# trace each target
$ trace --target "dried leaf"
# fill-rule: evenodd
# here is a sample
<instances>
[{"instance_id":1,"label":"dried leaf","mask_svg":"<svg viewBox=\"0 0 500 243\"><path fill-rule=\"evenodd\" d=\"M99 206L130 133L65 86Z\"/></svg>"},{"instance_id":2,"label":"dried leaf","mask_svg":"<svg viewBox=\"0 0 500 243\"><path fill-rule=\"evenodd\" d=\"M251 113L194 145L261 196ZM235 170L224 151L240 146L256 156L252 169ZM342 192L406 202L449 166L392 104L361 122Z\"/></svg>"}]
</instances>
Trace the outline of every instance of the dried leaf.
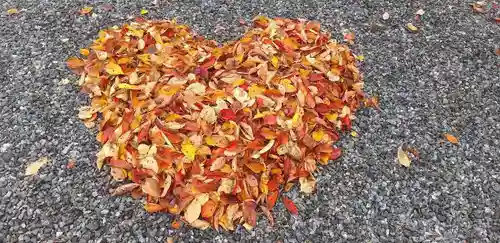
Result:
<instances>
[{"instance_id":1,"label":"dried leaf","mask_svg":"<svg viewBox=\"0 0 500 243\"><path fill-rule=\"evenodd\" d=\"M310 179L308 179L304 177L300 177L299 179L300 185L300 190L303 192L308 194L313 193L316 187L316 181L314 178Z\"/></svg>"},{"instance_id":2,"label":"dried leaf","mask_svg":"<svg viewBox=\"0 0 500 243\"><path fill-rule=\"evenodd\" d=\"M412 24L413 23L408 23L407 25L407 29L413 32L417 32L418 30L419 29Z\"/></svg>"},{"instance_id":3,"label":"dried leaf","mask_svg":"<svg viewBox=\"0 0 500 243\"><path fill-rule=\"evenodd\" d=\"M401 145L398 149L398 159L400 164L406 167L409 167L411 163L411 161L408 156L406 152L403 149Z\"/></svg>"},{"instance_id":4,"label":"dried leaf","mask_svg":"<svg viewBox=\"0 0 500 243\"><path fill-rule=\"evenodd\" d=\"M94 7L88 6L86 7L85 7L80 10L80 14L83 15L90 14L92 12L93 8Z\"/></svg>"},{"instance_id":5,"label":"dried leaf","mask_svg":"<svg viewBox=\"0 0 500 243\"><path fill-rule=\"evenodd\" d=\"M444 133L444 136L450 143L457 144L459 143L458 139L454 136L450 134L446 133Z\"/></svg>"},{"instance_id":6,"label":"dried leaf","mask_svg":"<svg viewBox=\"0 0 500 243\"><path fill-rule=\"evenodd\" d=\"M106 72L110 75L119 75L124 74L121 68L118 64L114 63L108 63L105 68Z\"/></svg>"},{"instance_id":7,"label":"dried leaf","mask_svg":"<svg viewBox=\"0 0 500 243\"><path fill-rule=\"evenodd\" d=\"M142 183L142 188L143 192L154 197L160 197L161 195L161 189L159 183L156 179L150 178L146 178L144 181L143 185Z\"/></svg>"},{"instance_id":8,"label":"dried leaf","mask_svg":"<svg viewBox=\"0 0 500 243\"><path fill-rule=\"evenodd\" d=\"M8 15L18 14L20 12L15 8L10 8L12 9L8 9L7 12Z\"/></svg>"},{"instance_id":9,"label":"dried leaf","mask_svg":"<svg viewBox=\"0 0 500 243\"><path fill-rule=\"evenodd\" d=\"M192 161L196 158L195 157L197 149L190 141L191 140L185 140L182 144L182 150L181 148L182 153L186 156L186 158Z\"/></svg>"},{"instance_id":10,"label":"dried leaf","mask_svg":"<svg viewBox=\"0 0 500 243\"><path fill-rule=\"evenodd\" d=\"M282 197L282 198L284 205L291 214L298 215L298 210L296 206L293 202L292 200L285 196Z\"/></svg>"},{"instance_id":11,"label":"dried leaf","mask_svg":"<svg viewBox=\"0 0 500 243\"><path fill-rule=\"evenodd\" d=\"M25 171L25 176L33 175L37 174L40 168L49 162L49 159L46 157L42 157L37 160L37 161L30 163L27 167Z\"/></svg>"}]
</instances>

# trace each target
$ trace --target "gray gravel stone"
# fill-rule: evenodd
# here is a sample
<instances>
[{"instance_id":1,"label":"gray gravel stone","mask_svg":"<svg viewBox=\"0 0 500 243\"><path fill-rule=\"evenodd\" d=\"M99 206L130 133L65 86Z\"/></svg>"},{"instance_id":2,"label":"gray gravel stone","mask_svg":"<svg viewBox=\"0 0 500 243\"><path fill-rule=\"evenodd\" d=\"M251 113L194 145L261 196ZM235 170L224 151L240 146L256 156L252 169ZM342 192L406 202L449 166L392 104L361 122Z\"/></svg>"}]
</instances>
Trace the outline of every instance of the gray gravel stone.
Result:
<instances>
[{"instance_id":1,"label":"gray gravel stone","mask_svg":"<svg viewBox=\"0 0 500 243\"><path fill-rule=\"evenodd\" d=\"M498 9L486 14L474 14L466 1L326 0L272 1L200 0L196 1L160 0L156 6L151 0L113 1L113 10L105 12L102 1L63 1L7 0L1 2L0 25L0 149L0 237L2 242L163 242L170 236L181 242L500 242L500 168L498 164L500 137L500 58L493 53L500 45L500 26L491 21L491 17L499 16ZM93 167L98 146L93 132L87 130L77 119L77 107L86 104L87 98L75 86L59 84L62 79L77 80L63 64L67 57L78 54L78 49L89 45L99 29L128 21L130 16L138 16L141 8L149 9L149 18L177 18L199 33L222 41L236 38L246 29L237 22L241 18L248 21L257 14L318 19L337 39L341 39L344 28L356 33L355 52L367 58L362 65L367 93L380 96L381 111L369 109L360 112L355 123L359 138L345 136L341 144L345 152L341 160L325 167L318 174L318 192L309 196L294 191L289 194L300 210L300 216L290 216L280 202L274 210L276 224L272 229L261 219L251 233L240 227L234 232L201 231L185 228L175 231L170 229L171 215L146 215L139 201L109 195L110 182L106 170L98 171ZM408 168L402 167L395 162L397 148L402 142L419 149L421 159ZM23 177L25 166L43 156L48 156L52 162L40 169L39 174L31 177ZM441 142L443 132L451 132L459 137L460 145ZM76 12L87 4L94 6L94 17L81 16ZM419 28L418 33L410 33L404 28L407 22L414 22ZM426 11L419 23L414 20L415 13L420 7ZM20 14L7 16L6 10L14 7L22 10ZM75 169L65 169L69 158L76 161ZM381 19L384 12L391 14L388 20Z\"/></svg>"}]
</instances>

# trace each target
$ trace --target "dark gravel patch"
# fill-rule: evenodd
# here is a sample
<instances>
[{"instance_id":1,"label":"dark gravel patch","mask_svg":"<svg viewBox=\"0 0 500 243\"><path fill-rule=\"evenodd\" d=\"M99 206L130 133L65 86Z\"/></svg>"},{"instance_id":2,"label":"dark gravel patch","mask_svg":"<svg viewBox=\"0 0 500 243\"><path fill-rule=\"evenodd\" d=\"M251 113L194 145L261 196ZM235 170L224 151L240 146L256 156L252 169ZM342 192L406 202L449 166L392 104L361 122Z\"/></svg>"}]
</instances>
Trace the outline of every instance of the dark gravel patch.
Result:
<instances>
[{"instance_id":1,"label":"dark gravel patch","mask_svg":"<svg viewBox=\"0 0 500 243\"><path fill-rule=\"evenodd\" d=\"M335 0L293 1L274 0L248 1L161 1L157 7L150 1L113 1L113 11L105 12L100 1L70 1L9 0L1 2L0 50L0 242L164 242L169 235L186 242L500 242L500 176L499 153L500 133L500 58L493 53L500 44L500 25L491 22L486 15L473 14L466 1L456 0L428 1ZM380 96L382 111L368 110L361 111L355 125L360 137L344 139L345 156L338 162L328 166L318 175L319 191L310 197L293 191L290 195L300 208L300 217L291 217L280 204L276 210L277 226L271 229L263 219L252 233L239 228L235 233L204 232L186 228L176 231L170 229L170 217L166 215L149 215L143 211L141 203L125 197L111 197L108 192L112 185L106 171L98 172L93 165L98 147L93 135L76 119L77 108L87 102L75 86L59 84L63 78L76 79L64 66L65 59L90 43L100 28L126 22L127 16L138 15L141 8L149 9L149 17L160 18L178 17L179 21L187 23L200 33L219 40L228 40L239 36L245 29L237 22L241 18L248 20L256 14L317 19L339 39L343 28L356 32L356 50L367 58L363 66L367 92ZM402 143L410 144L420 151L422 158L408 169L395 163L397 147ZM52 160L34 177L23 177L26 164L46 155ZM409 33L404 27L421 7L426 11L418 33ZM442 133L454 130L461 141L458 146L440 142ZM76 12L87 4L94 6L95 17L79 16ZM6 10L13 7L26 10L17 15L7 17ZM65 169L69 159L76 159L76 167L71 170ZM385 10L392 16L387 20L381 20Z\"/></svg>"}]
</instances>

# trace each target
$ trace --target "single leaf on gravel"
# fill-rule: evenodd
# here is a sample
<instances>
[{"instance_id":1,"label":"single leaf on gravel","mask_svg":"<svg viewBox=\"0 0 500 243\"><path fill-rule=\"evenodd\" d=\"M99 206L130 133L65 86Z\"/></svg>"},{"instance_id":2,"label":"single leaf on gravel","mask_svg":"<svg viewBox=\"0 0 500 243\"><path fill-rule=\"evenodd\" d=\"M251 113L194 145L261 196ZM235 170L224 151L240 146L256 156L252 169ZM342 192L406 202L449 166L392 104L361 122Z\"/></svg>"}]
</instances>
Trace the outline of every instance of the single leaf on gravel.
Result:
<instances>
[{"instance_id":1,"label":"single leaf on gravel","mask_svg":"<svg viewBox=\"0 0 500 243\"><path fill-rule=\"evenodd\" d=\"M400 164L406 167L409 167L411 163L411 161L406 152L403 149L401 145L398 149L398 155L397 153L398 160Z\"/></svg>"},{"instance_id":2,"label":"single leaf on gravel","mask_svg":"<svg viewBox=\"0 0 500 243\"><path fill-rule=\"evenodd\" d=\"M8 15L18 14L19 13L18 9L14 8L10 8L12 9L8 9L7 12Z\"/></svg>"},{"instance_id":3,"label":"single leaf on gravel","mask_svg":"<svg viewBox=\"0 0 500 243\"><path fill-rule=\"evenodd\" d=\"M87 7L82 8L80 11L79 11L81 15L83 15L90 14L93 9L93 7L89 6Z\"/></svg>"},{"instance_id":4,"label":"single leaf on gravel","mask_svg":"<svg viewBox=\"0 0 500 243\"><path fill-rule=\"evenodd\" d=\"M459 141L455 136L448 133L444 133L444 136L450 143L457 144L459 143Z\"/></svg>"},{"instance_id":5,"label":"single leaf on gravel","mask_svg":"<svg viewBox=\"0 0 500 243\"><path fill-rule=\"evenodd\" d=\"M144 9L141 9L140 12L141 15L145 15L148 14L148 10Z\"/></svg>"},{"instance_id":6,"label":"single leaf on gravel","mask_svg":"<svg viewBox=\"0 0 500 243\"><path fill-rule=\"evenodd\" d=\"M411 23L408 23L406 26L408 30L412 31L413 32L417 32L418 30L418 28Z\"/></svg>"},{"instance_id":7,"label":"single leaf on gravel","mask_svg":"<svg viewBox=\"0 0 500 243\"><path fill-rule=\"evenodd\" d=\"M291 214L298 215L298 210L296 206L292 200L285 196L282 197L283 203L284 205Z\"/></svg>"},{"instance_id":8,"label":"single leaf on gravel","mask_svg":"<svg viewBox=\"0 0 500 243\"><path fill-rule=\"evenodd\" d=\"M33 175L37 174L40 168L49 162L49 159L46 157L42 157L37 160L37 161L30 163L27 167L25 171L25 176Z\"/></svg>"}]
</instances>

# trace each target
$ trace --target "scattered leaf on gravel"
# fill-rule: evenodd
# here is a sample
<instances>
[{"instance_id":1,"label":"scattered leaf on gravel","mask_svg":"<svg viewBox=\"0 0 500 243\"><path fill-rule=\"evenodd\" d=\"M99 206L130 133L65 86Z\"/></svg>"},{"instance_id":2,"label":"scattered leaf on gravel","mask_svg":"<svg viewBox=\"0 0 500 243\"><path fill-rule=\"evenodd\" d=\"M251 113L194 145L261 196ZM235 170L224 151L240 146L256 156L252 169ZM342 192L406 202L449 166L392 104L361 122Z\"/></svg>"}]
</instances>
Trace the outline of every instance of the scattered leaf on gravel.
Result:
<instances>
[{"instance_id":1,"label":"scattered leaf on gravel","mask_svg":"<svg viewBox=\"0 0 500 243\"><path fill-rule=\"evenodd\" d=\"M329 34L322 31L319 22L297 19L259 17L254 18L252 27L238 40L221 45L196 35L185 25L178 24L174 21L150 21L139 18L129 24L100 31L97 39L88 47L79 51L84 58L70 57L66 64L74 73L79 74L82 90L90 95L91 103L79 110L78 116L86 125L98 127L97 139L103 145L97 156L97 166L109 165L114 180L132 182L114 189L113 195L129 194L134 198L144 198L147 212L167 212L177 215L195 228L204 229L209 227L233 230L238 223L249 229L255 227L258 215L264 214L272 222L271 211L282 189L290 190L297 182L304 193L313 193L317 187L313 174L319 166L340 158L342 149L332 146L340 139L340 134L350 130L357 110L373 103L364 93L362 76L356 65L361 58L351 52L349 46L330 39ZM298 214L298 210L290 199L283 197L284 204L291 213ZM355 39L352 31L344 36L350 44Z\"/></svg>"},{"instance_id":2,"label":"scattered leaf on gravel","mask_svg":"<svg viewBox=\"0 0 500 243\"><path fill-rule=\"evenodd\" d=\"M282 197L282 198L284 205L291 214L298 215L298 210L296 206L292 200L285 196Z\"/></svg>"},{"instance_id":3,"label":"scattered leaf on gravel","mask_svg":"<svg viewBox=\"0 0 500 243\"><path fill-rule=\"evenodd\" d=\"M92 12L93 8L94 7L85 7L83 8L79 11L81 15L91 14L90 13Z\"/></svg>"},{"instance_id":4,"label":"scattered leaf on gravel","mask_svg":"<svg viewBox=\"0 0 500 243\"><path fill-rule=\"evenodd\" d=\"M397 153L398 160L400 164L406 167L409 167L411 163L411 161L409 157L408 156L407 152L403 150L402 146L401 145L398 149L398 155Z\"/></svg>"},{"instance_id":5,"label":"scattered leaf on gravel","mask_svg":"<svg viewBox=\"0 0 500 243\"><path fill-rule=\"evenodd\" d=\"M141 9L140 12L141 15L145 15L148 14L148 10L144 9Z\"/></svg>"},{"instance_id":6,"label":"scattered leaf on gravel","mask_svg":"<svg viewBox=\"0 0 500 243\"><path fill-rule=\"evenodd\" d=\"M72 159L70 159L67 164L66 168L69 169L73 169L75 167L76 163L76 161Z\"/></svg>"},{"instance_id":7,"label":"scattered leaf on gravel","mask_svg":"<svg viewBox=\"0 0 500 243\"><path fill-rule=\"evenodd\" d=\"M408 23L407 25L407 29L413 32L417 32L418 30L418 28L411 23Z\"/></svg>"},{"instance_id":8,"label":"scattered leaf on gravel","mask_svg":"<svg viewBox=\"0 0 500 243\"><path fill-rule=\"evenodd\" d=\"M457 144L459 143L458 139L453 135L452 135L448 133L444 133L444 136L450 143Z\"/></svg>"},{"instance_id":9,"label":"scattered leaf on gravel","mask_svg":"<svg viewBox=\"0 0 500 243\"><path fill-rule=\"evenodd\" d=\"M8 15L18 14L19 13L18 9L14 8L10 8L12 9L8 9L7 12Z\"/></svg>"},{"instance_id":10,"label":"scattered leaf on gravel","mask_svg":"<svg viewBox=\"0 0 500 243\"><path fill-rule=\"evenodd\" d=\"M39 170L41 167L49 162L49 159L46 157L41 157L36 161L29 164L26 169L25 174L26 176L33 175L37 174Z\"/></svg>"}]
</instances>

